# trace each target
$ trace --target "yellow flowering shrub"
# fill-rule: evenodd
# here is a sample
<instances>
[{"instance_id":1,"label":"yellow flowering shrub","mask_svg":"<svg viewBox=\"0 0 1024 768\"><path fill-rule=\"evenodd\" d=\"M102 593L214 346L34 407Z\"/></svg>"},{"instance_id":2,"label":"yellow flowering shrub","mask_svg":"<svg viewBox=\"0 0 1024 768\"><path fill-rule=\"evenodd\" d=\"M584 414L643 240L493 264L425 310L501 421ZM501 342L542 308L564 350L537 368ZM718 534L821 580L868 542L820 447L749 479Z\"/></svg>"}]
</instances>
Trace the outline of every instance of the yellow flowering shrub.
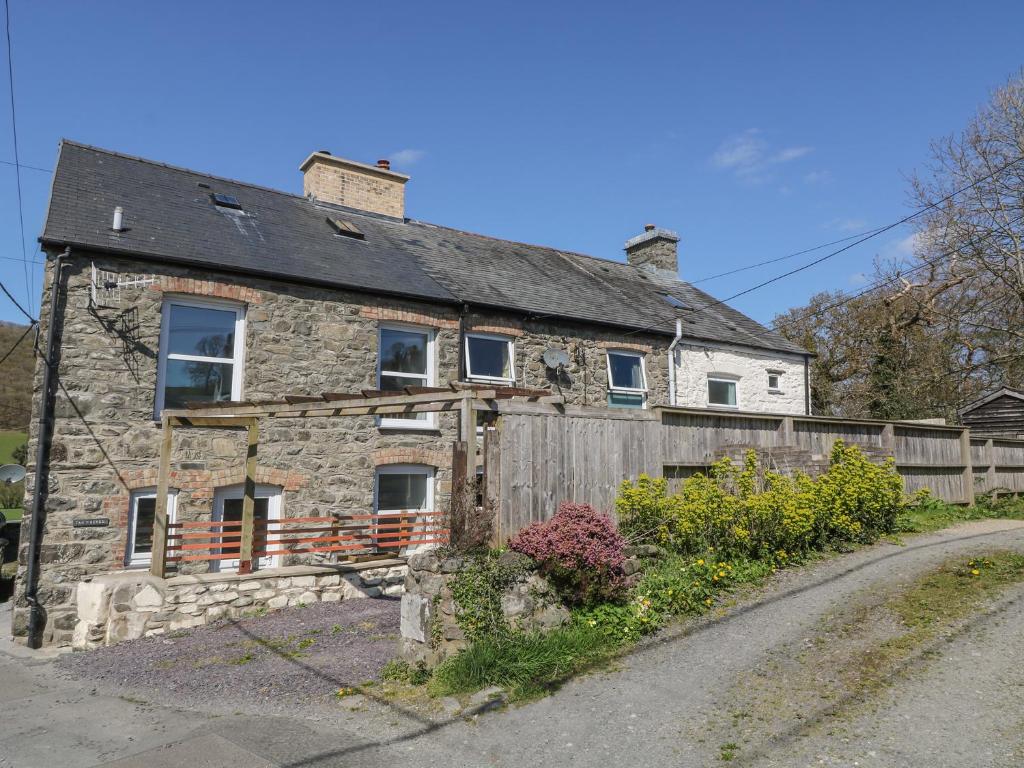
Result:
<instances>
[{"instance_id":1,"label":"yellow flowering shrub","mask_svg":"<svg viewBox=\"0 0 1024 768\"><path fill-rule=\"evenodd\" d=\"M741 465L727 458L715 463L707 474L699 473L685 480L678 494L669 494L666 481L642 475L637 483L623 482L616 503L622 533L633 542L657 543L684 554L696 554L715 548L725 554L759 558L792 555L823 547L870 541L891 530L904 503L901 480L891 461L879 466L868 461L857 446L847 446L837 440L832 452L830 470L816 480L800 472L791 477L768 471L760 466L755 452L749 451Z\"/></svg>"}]
</instances>

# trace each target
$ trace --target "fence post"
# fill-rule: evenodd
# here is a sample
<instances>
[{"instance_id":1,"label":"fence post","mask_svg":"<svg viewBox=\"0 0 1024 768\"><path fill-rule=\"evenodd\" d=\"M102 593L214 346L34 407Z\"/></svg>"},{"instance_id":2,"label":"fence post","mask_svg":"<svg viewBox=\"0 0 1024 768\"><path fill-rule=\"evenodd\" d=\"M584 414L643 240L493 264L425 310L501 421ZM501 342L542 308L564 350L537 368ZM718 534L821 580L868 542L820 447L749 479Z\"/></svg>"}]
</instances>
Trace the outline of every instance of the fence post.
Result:
<instances>
[{"instance_id":1,"label":"fence post","mask_svg":"<svg viewBox=\"0 0 1024 768\"><path fill-rule=\"evenodd\" d=\"M152 538L152 547L150 573L162 579L166 573L167 542L169 533L167 504L169 488L169 469L172 446L172 427L170 419L162 415L161 420L162 433L157 491Z\"/></svg>"},{"instance_id":2,"label":"fence post","mask_svg":"<svg viewBox=\"0 0 1024 768\"><path fill-rule=\"evenodd\" d=\"M880 437L882 448L888 456L895 458L895 429L893 423L887 423L883 426Z\"/></svg>"},{"instance_id":3,"label":"fence post","mask_svg":"<svg viewBox=\"0 0 1024 768\"><path fill-rule=\"evenodd\" d=\"M253 564L254 522L258 437L259 433L258 420L253 418L248 427L247 453L245 467L245 477L238 573L243 574L251 573Z\"/></svg>"},{"instance_id":4,"label":"fence post","mask_svg":"<svg viewBox=\"0 0 1024 768\"><path fill-rule=\"evenodd\" d=\"M996 495L997 481L996 467L994 445L994 441L991 437L985 441L986 461L986 492Z\"/></svg>"},{"instance_id":5,"label":"fence post","mask_svg":"<svg viewBox=\"0 0 1024 768\"><path fill-rule=\"evenodd\" d=\"M964 500L967 505L974 506L975 501L974 486L974 477L971 453L971 438L969 428L965 427L961 432L960 438L961 458L961 462L964 466L963 471Z\"/></svg>"},{"instance_id":6,"label":"fence post","mask_svg":"<svg viewBox=\"0 0 1024 768\"><path fill-rule=\"evenodd\" d=\"M491 519L492 545L500 546L502 542L502 537L500 505L501 494L500 475L500 439L498 430L500 423L500 419L493 425L486 425L484 429L483 454L483 483L482 492L484 508Z\"/></svg>"},{"instance_id":7,"label":"fence post","mask_svg":"<svg viewBox=\"0 0 1024 768\"><path fill-rule=\"evenodd\" d=\"M795 432L794 421L793 416L784 416L781 420L776 433L778 440L777 447L788 446L793 445Z\"/></svg>"}]
</instances>

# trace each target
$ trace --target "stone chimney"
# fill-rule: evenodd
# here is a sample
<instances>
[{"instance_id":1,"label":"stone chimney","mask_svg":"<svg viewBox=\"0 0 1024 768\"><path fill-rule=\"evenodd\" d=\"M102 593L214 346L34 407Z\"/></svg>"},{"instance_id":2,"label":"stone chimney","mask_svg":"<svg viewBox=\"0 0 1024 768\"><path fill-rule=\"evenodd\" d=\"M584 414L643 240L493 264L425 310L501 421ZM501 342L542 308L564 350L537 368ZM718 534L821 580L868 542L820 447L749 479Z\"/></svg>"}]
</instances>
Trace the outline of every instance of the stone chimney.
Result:
<instances>
[{"instance_id":1,"label":"stone chimney","mask_svg":"<svg viewBox=\"0 0 1024 768\"><path fill-rule=\"evenodd\" d=\"M409 180L408 176L392 171L388 160L380 160L373 166L333 156L325 150L312 153L301 165L300 169L303 173L303 191L306 196L320 201L399 218L404 218L404 185Z\"/></svg>"},{"instance_id":2,"label":"stone chimney","mask_svg":"<svg viewBox=\"0 0 1024 768\"><path fill-rule=\"evenodd\" d=\"M644 233L632 238L624 244L628 263L663 276L678 278L678 234L670 230L659 228L652 224L646 224Z\"/></svg>"}]
</instances>

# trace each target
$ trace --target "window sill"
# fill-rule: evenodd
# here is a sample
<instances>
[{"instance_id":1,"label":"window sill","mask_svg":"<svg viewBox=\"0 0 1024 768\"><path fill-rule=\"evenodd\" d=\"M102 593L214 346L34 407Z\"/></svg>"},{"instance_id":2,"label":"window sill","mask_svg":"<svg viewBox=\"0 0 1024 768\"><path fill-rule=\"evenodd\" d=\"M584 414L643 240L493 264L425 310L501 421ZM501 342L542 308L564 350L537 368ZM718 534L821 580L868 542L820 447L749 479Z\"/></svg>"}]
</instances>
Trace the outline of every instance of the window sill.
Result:
<instances>
[{"instance_id":1,"label":"window sill","mask_svg":"<svg viewBox=\"0 0 1024 768\"><path fill-rule=\"evenodd\" d=\"M723 410L736 411L740 410L739 405L713 404L709 403L706 407L713 410Z\"/></svg>"},{"instance_id":2,"label":"window sill","mask_svg":"<svg viewBox=\"0 0 1024 768\"><path fill-rule=\"evenodd\" d=\"M459 383L472 384L478 384L498 386L515 386L515 379L497 379L478 377L468 377Z\"/></svg>"},{"instance_id":3,"label":"window sill","mask_svg":"<svg viewBox=\"0 0 1024 768\"><path fill-rule=\"evenodd\" d=\"M767 394L776 395L780 395L785 394L783 393L785 392L780 389L769 389Z\"/></svg>"},{"instance_id":4,"label":"window sill","mask_svg":"<svg viewBox=\"0 0 1024 768\"><path fill-rule=\"evenodd\" d=\"M400 424L392 423L379 423L377 427L379 431L392 433L401 432L434 433L440 434L441 430L437 424L430 423L421 425Z\"/></svg>"}]
</instances>

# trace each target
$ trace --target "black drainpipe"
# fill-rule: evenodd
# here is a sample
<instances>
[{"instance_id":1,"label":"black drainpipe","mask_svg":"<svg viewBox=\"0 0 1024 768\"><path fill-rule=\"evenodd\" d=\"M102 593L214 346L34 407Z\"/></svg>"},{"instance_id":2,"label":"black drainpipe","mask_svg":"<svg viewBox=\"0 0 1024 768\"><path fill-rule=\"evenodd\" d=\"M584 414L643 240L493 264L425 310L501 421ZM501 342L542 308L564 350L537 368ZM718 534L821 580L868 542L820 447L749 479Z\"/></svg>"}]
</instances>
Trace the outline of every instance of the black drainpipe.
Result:
<instances>
[{"instance_id":1,"label":"black drainpipe","mask_svg":"<svg viewBox=\"0 0 1024 768\"><path fill-rule=\"evenodd\" d=\"M70 255L70 246L55 259L52 279L46 349L44 360L43 383L37 431L37 445L33 497L28 546L25 597L30 607L27 635L27 646L36 650L42 643L42 631L45 625L44 611L38 600L39 563L44 524L44 511L48 485L48 475L53 423L53 410L57 377L58 354L56 324L64 259Z\"/></svg>"},{"instance_id":2,"label":"black drainpipe","mask_svg":"<svg viewBox=\"0 0 1024 768\"><path fill-rule=\"evenodd\" d=\"M460 310L458 324L458 348L457 361L458 381L466 381L465 338L465 317L469 310L469 305L464 303Z\"/></svg>"}]
</instances>

